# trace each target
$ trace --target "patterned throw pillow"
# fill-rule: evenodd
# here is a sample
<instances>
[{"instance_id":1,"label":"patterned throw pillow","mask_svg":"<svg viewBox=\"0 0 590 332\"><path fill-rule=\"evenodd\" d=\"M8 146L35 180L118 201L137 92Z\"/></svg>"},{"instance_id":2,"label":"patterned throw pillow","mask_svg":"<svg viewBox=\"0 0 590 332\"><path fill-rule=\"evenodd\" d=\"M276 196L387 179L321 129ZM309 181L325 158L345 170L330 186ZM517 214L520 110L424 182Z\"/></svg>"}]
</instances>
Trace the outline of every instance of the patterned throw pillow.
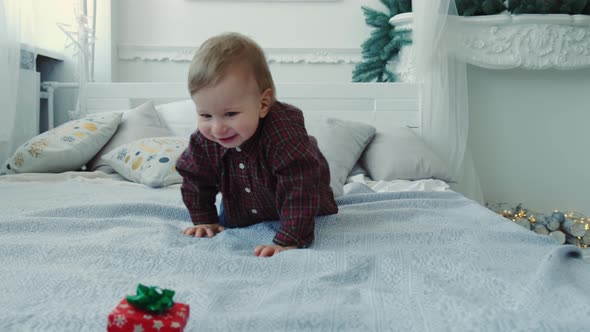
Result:
<instances>
[{"instance_id":1,"label":"patterned throw pillow","mask_svg":"<svg viewBox=\"0 0 590 332\"><path fill-rule=\"evenodd\" d=\"M175 165L178 158L187 147L189 142L189 138L177 137L153 137L134 141L116 148L102 157L115 171L131 181L153 187L162 187L182 182L182 178L176 170Z\"/></svg>"},{"instance_id":2,"label":"patterned throw pillow","mask_svg":"<svg viewBox=\"0 0 590 332\"><path fill-rule=\"evenodd\" d=\"M122 113L102 113L91 115L81 119L71 121L34 137L19 147L11 157L4 163L2 173L6 174L23 173L55 173L80 170L112 137L121 121Z\"/></svg>"}]
</instances>

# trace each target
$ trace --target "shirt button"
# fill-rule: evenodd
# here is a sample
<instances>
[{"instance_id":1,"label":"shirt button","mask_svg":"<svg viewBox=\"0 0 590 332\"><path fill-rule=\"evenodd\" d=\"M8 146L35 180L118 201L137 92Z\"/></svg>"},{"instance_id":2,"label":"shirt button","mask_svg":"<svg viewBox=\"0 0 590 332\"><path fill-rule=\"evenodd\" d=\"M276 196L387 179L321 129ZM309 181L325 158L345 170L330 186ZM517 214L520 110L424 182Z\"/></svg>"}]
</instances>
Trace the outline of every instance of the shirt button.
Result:
<instances>
[{"instance_id":1,"label":"shirt button","mask_svg":"<svg viewBox=\"0 0 590 332\"><path fill-rule=\"evenodd\" d=\"M242 163L239 163L239 167L240 169L244 169L245 167L246 166Z\"/></svg>"},{"instance_id":2,"label":"shirt button","mask_svg":"<svg viewBox=\"0 0 590 332\"><path fill-rule=\"evenodd\" d=\"M252 209L251 211L253 214L257 214L257 210L256 209Z\"/></svg>"},{"instance_id":3,"label":"shirt button","mask_svg":"<svg viewBox=\"0 0 590 332\"><path fill-rule=\"evenodd\" d=\"M251 192L250 188L245 188L245 192L248 193L250 193Z\"/></svg>"},{"instance_id":4,"label":"shirt button","mask_svg":"<svg viewBox=\"0 0 590 332\"><path fill-rule=\"evenodd\" d=\"M242 151L240 147L236 147L235 149L237 152L241 152Z\"/></svg>"}]
</instances>

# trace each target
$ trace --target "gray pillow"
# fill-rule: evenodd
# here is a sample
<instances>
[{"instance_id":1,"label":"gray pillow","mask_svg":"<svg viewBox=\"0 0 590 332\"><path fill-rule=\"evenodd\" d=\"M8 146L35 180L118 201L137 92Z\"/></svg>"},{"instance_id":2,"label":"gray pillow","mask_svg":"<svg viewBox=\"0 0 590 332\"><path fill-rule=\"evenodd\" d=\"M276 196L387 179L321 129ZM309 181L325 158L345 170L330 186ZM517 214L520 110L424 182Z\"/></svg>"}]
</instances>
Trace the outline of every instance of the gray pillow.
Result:
<instances>
[{"instance_id":1,"label":"gray pillow","mask_svg":"<svg viewBox=\"0 0 590 332\"><path fill-rule=\"evenodd\" d=\"M152 101L149 101L133 109L127 111L123 114L123 118L117 130L108 142L95 156L87 165L87 169L90 171L100 170L106 173L115 173L114 169L101 157L119 146L144 138L173 136L170 130L161 119L156 110Z\"/></svg>"},{"instance_id":2,"label":"gray pillow","mask_svg":"<svg viewBox=\"0 0 590 332\"><path fill-rule=\"evenodd\" d=\"M357 161L357 162L353 167L349 173L347 177L347 178L353 176L360 175L369 176L368 172L366 171L360 163L360 161Z\"/></svg>"},{"instance_id":3,"label":"gray pillow","mask_svg":"<svg viewBox=\"0 0 590 332\"><path fill-rule=\"evenodd\" d=\"M414 180L431 178L446 181L450 181L451 178L447 164L439 157L433 151L412 129L405 127L399 127L392 126L385 128L379 128L376 133L371 143L365 150L360 161L362 166L366 169L373 180L378 181L388 181L401 179L404 180Z\"/></svg>"},{"instance_id":4,"label":"gray pillow","mask_svg":"<svg viewBox=\"0 0 590 332\"><path fill-rule=\"evenodd\" d=\"M358 122L348 121L332 118L324 118L317 116L312 116L305 114L305 123L308 134L316 138L320 150L328 162L329 166L331 179L330 184L335 196L337 197L343 195L343 187L350 172L366 147L374 136L376 129L370 125Z\"/></svg>"}]
</instances>

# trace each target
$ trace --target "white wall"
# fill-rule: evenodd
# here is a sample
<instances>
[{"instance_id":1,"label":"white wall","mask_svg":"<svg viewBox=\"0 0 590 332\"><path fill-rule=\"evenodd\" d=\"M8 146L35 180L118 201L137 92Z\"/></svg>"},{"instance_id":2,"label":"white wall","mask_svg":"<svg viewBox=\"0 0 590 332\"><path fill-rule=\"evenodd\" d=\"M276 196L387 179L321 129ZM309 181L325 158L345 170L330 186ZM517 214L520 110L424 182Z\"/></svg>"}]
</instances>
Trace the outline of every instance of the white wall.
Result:
<instances>
[{"instance_id":1,"label":"white wall","mask_svg":"<svg viewBox=\"0 0 590 332\"><path fill-rule=\"evenodd\" d=\"M468 71L469 105L470 109L470 143L486 200L492 202L523 203L525 207L541 212L549 212L554 210L577 211L590 216L590 129L590 69L570 71L548 70L538 71L516 70L490 70L469 66Z\"/></svg>"},{"instance_id":2,"label":"white wall","mask_svg":"<svg viewBox=\"0 0 590 332\"><path fill-rule=\"evenodd\" d=\"M275 80L280 82L293 81L350 81L354 62L360 60L360 46L371 30L364 22L360 5L367 5L373 8L386 10L378 0L344 0L311 2L291 1L215 1L193 0L171 1L147 0L127 0L118 2L117 36L119 48L118 81L185 81L190 53L209 37L226 31L237 31L254 38L267 52ZM125 50L135 60L121 59Z\"/></svg>"}]
</instances>

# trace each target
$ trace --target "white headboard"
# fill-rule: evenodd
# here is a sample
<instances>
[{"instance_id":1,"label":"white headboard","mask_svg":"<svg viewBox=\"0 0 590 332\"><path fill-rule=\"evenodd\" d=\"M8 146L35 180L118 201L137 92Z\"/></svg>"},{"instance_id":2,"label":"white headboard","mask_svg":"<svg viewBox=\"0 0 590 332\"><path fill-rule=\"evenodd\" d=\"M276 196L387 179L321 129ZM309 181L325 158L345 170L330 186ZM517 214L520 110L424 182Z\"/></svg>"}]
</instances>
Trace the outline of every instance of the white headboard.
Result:
<instances>
[{"instance_id":1,"label":"white headboard","mask_svg":"<svg viewBox=\"0 0 590 332\"><path fill-rule=\"evenodd\" d=\"M302 109L305 113L310 112L326 116L368 123L378 127L384 123L394 123L401 126L408 126L419 130L421 119L419 108L418 91L418 85L406 83L289 83L276 85L278 100L292 104ZM88 85L87 92L87 107L93 112L128 109L148 100L152 100L157 104L178 100L189 99L188 91L186 83L93 83Z\"/></svg>"}]
</instances>

